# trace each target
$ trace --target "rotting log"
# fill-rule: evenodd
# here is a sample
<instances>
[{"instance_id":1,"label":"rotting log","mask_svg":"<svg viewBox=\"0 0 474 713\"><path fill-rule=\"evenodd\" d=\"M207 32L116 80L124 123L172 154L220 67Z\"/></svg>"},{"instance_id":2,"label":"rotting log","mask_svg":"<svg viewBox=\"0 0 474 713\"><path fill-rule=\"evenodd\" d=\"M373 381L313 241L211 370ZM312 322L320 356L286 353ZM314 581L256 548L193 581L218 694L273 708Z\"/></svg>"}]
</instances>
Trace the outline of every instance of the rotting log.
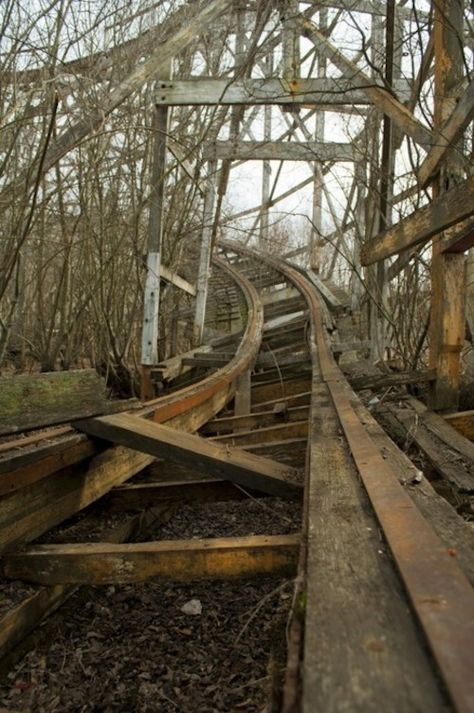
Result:
<instances>
[{"instance_id":1,"label":"rotting log","mask_svg":"<svg viewBox=\"0 0 474 713\"><path fill-rule=\"evenodd\" d=\"M258 536L180 541L165 541L130 544L87 543L64 545L46 545L34 547L20 553L15 553L4 558L2 567L4 576L13 579L19 579L51 586L61 584L118 584L144 581L151 579L186 582L204 579L229 579L259 575L283 575L290 576L295 573L300 538L299 534L280 536Z\"/></svg>"},{"instance_id":2,"label":"rotting log","mask_svg":"<svg viewBox=\"0 0 474 713\"><path fill-rule=\"evenodd\" d=\"M292 470L274 461L258 457L241 450L219 445L191 434L180 432L166 426L141 419L131 415L123 414L115 416L78 422L77 427L92 435L162 458L192 467L197 471L235 482L243 486L261 490L277 495L295 495L301 489Z\"/></svg>"}]
</instances>

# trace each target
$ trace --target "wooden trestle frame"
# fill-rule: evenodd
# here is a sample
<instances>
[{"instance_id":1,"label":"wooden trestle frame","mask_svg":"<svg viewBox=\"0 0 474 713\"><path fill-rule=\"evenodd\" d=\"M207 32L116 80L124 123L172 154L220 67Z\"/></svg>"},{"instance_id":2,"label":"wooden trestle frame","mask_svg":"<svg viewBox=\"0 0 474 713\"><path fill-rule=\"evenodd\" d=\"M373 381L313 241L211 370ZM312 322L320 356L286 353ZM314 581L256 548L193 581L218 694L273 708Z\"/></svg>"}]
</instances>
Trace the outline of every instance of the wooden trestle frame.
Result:
<instances>
[{"instance_id":1,"label":"wooden trestle frame","mask_svg":"<svg viewBox=\"0 0 474 713\"><path fill-rule=\"evenodd\" d=\"M464 342L466 289L466 253L473 245L474 189L461 143L474 114L474 84L464 76L463 44L465 40L462 0L433 0L433 15L406 6L404 2L386 1L339 0L317 3L299 3L295 0L267 3L215 1L189 23L186 42L201 32L220 27L222 12L234 13L236 30L233 38L234 76L179 77L160 70L156 93L157 131L153 185L163 186L166 162L164 147L167 107L181 105L231 107L228 139L222 140L211 125L208 139L200 149L207 162L208 178L200 181L204 197L204 217L194 330L196 344L201 344L210 259L231 168L247 160L263 161L261 205L255 207L254 230L258 229L262 246L268 238L269 207L308 184L313 184L312 239L306 248L313 267L319 269L321 245L325 240L335 245L334 260L340 248L350 254L356 271L370 265L366 278L375 299L370 320L373 358L383 358L386 342L383 303L387 286L420 247L432 240L433 263L430 341L430 365L436 372L431 394L433 409L455 410L458 402L460 352ZM158 321L159 281L156 273L159 267L160 203L159 195L150 220L149 284L143 335L144 395L153 394L148 374L157 357L155 347ZM403 38L414 21L431 23L431 38L416 76L401 76ZM309 162L313 175L279 196L269 180L269 161L299 160ZM353 165L353 183L344 215L339 216L324 177L330 168L340 161ZM351 61L330 37L340 22L370 22L370 36L365 38L365 47ZM325 117L329 112L365 115L365 125L353 143L329 142ZM409 143L424 156L411 190L396 197L393 193L398 155L406 152ZM393 225L395 206L424 187L432 187L432 202L413 215ZM433 125L416 110L417 101L429 82L434 62ZM366 239L359 256L357 246L347 247L348 232L355 229ZM280 107L288 127L283 133L276 132L272 114ZM323 219L323 201L337 229L328 235ZM369 166L364 145L373 148L367 191L364 186ZM255 139L260 116L263 123L264 141ZM355 301L360 297L361 289L356 278L353 289ZM311 48L303 54L302 37ZM380 166L377 156L380 145L383 151ZM399 255L390 266L386 258ZM308 130L313 116L315 132ZM311 77L304 76L309 62ZM244 120L243 109L252 109Z\"/></svg>"}]
</instances>

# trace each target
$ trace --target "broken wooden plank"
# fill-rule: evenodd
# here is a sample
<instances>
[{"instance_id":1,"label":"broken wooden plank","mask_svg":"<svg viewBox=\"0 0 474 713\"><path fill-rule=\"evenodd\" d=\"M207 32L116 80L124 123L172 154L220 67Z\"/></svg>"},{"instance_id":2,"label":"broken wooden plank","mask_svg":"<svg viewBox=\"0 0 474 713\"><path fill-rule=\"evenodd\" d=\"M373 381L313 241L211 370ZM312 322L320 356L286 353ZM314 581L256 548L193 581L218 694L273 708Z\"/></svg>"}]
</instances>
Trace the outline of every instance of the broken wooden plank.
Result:
<instances>
[{"instance_id":1,"label":"broken wooden plank","mask_svg":"<svg viewBox=\"0 0 474 713\"><path fill-rule=\"evenodd\" d=\"M374 104L381 112L388 116L399 129L423 146L431 146L432 135L430 130L424 126L402 102L409 99L409 95L404 95L403 86L399 81L394 81L392 86L399 98L382 86L377 84L372 77L367 74L358 66L350 60L319 30L315 24L308 19L300 19L299 23L305 36L314 42L318 52L322 54L340 70L346 76L333 80L336 84L340 81L349 81L353 87L360 87L369 102Z\"/></svg>"},{"instance_id":2,"label":"broken wooden plank","mask_svg":"<svg viewBox=\"0 0 474 713\"><path fill-rule=\"evenodd\" d=\"M340 355L347 352L354 351L366 351L370 349L371 345L370 340L360 341L362 340L357 340L350 342L334 342L331 348L334 355Z\"/></svg>"},{"instance_id":3,"label":"broken wooden plank","mask_svg":"<svg viewBox=\"0 0 474 713\"><path fill-rule=\"evenodd\" d=\"M406 250L426 241L450 227L468 218L474 214L474 176L446 192L423 208L419 209L391 228L365 243L361 251L361 264L366 266Z\"/></svg>"},{"instance_id":4,"label":"broken wooden plank","mask_svg":"<svg viewBox=\"0 0 474 713\"><path fill-rule=\"evenodd\" d=\"M277 495L294 495L302 488L295 480L295 473L290 469L276 462L258 457L240 450L212 443L192 434L179 432L170 427L154 423L126 413L79 422L76 427L92 435L162 458L192 466L195 470L237 483L244 486L262 490Z\"/></svg>"},{"instance_id":5,"label":"broken wooden plank","mask_svg":"<svg viewBox=\"0 0 474 713\"><path fill-rule=\"evenodd\" d=\"M401 372L386 374L368 375L353 377L349 377L351 385L354 390L362 390L367 389L376 390L380 388L385 388L393 386L422 383L432 381L436 378L435 370L419 371Z\"/></svg>"},{"instance_id":6,"label":"broken wooden plank","mask_svg":"<svg viewBox=\"0 0 474 713\"><path fill-rule=\"evenodd\" d=\"M300 540L300 535L257 536L200 540L148 542L133 544L86 543L65 545L46 545L34 547L20 553L16 553L3 558L3 574L10 579L20 579L50 586L69 584L118 584L145 581L151 579L186 582L204 579L224 579L275 574L290 576L295 574Z\"/></svg>"}]
</instances>

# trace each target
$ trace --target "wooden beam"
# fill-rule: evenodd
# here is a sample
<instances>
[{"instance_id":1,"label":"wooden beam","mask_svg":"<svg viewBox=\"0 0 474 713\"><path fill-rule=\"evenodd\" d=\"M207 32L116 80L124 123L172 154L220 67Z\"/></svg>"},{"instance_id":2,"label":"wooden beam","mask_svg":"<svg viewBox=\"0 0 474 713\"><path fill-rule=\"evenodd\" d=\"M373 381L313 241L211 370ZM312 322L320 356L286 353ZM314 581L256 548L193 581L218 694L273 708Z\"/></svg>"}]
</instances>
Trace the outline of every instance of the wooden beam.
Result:
<instances>
[{"instance_id":1,"label":"wooden beam","mask_svg":"<svg viewBox=\"0 0 474 713\"><path fill-rule=\"evenodd\" d=\"M213 159L226 160L280 160L303 161L356 161L361 159L362 155L353 144L329 142L324 143L315 141L311 142L255 141L217 141L206 143L203 148L203 158L209 160Z\"/></svg>"},{"instance_id":2,"label":"wooden beam","mask_svg":"<svg viewBox=\"0 0 474 713\"><path fill-rule=\"evenodd\" d=\"M208 422L200 431L207 435L211 434L228 433L240 428L251 429L274 425L283 421L299 421L308 418L309 405L299 405L301 406L286 407L283 413L281 409L256 412L245 416L222 417Z\"/></svg>"},{"instance_id":3,"label":"wooden beam","mask_svg":"<svg viewBox=\"0 0 474 713\"><path fill-rule=\"evenodd\" d=\"M6 376L0 378L0 435L9 434L25 430L69 421L107 412L115 408L130 408L132 401L107 401L105 383L94 369L80 370Z\"/></svg>"},{"instance_id":4,"label":"wooden beam","mask_svg":"<svg viewBox=\"0 0 474 713\"><path fill-rule=\"evenodd\" d=\"M284 439L303 438L307 437L308 433L308 419L303 420L294 420L290 422L279 423L261 427L251 430L240 431L236 433L220 435L212 437L212 442L228 443L234 446L239 446L243 447L252 444L261 444L278 441L283 441Z\"/></svg>"},{"instance_id":5,"label":"wooden beam","mask_svg":"<svg viewBox=\"0 0 474 713\"><path fill-rule=\"evenodd\" d=\"M361 264L365 266L369 265L425 242L434 236L452 226L468 218L474 214L474 178L473 176L433 201L425 207L418 210L388 230L369 241L361 249Z\"/></svg>"},{"instance_id":6,"label":"wooden beam","mask_svg":"<svg viewBox=\"0 0 474 713\"><path fill-rule=\"evenodd\" d=\"M240 450L211 443L195 435L176 431L170 427L148 421L132 415L122 414L116 416L80 421L76 427L92 435L165 459L191 466L198 472L203 472L218 478L232 481L244 486L262 490L277 495L294 495L302 488L296 481L296 475L293 471L273 461L261 458Z\"/></svg>"},{"instance_id":7,"label":"wooden beam","mask_svg":"<svg viewBox=\"0 0 474 713\"><path fill-rule=\"evenodd\" d=\"M160 277L174 286L188 294L192 296L196 296L196 287L166 266L162 264L160 266Z\"/></svg>"},{"instance_id":8,"label":"wooden beam","mask_svg":"<svg viewBox=\"0 0 474 713\"><path fill-rule=\"evenodd\" d=\"M40 587L7 612L0 620L0 659L4 658L9 653L38 626L40 622L53 612L71 595L76 591L76 587L69 585L59 585L51 587ZM102 533L102 537L106 542L117 543L138 539L143 536L150 527L166 523L173 515L176 508L175 504L161 503L152 510L143 511L129 518L107 531Z\"/></svg>"},{"instance_id":9,"label":"wooden beam","mask_svg":"<svg viewBox=\"0 0 474 713\"><path fill-rule=\"evenodd\" d=\"M421 165L418 172L418 178L421 186L426 185L438 170L441 163L446 156L447 151L451 148L474 117L474 78L469 84L466 90L448 119L440 130L435 133L433 140L433 146Z\"/></svg>"},{"instance_id":10,"label":"wooden beam","mask_svg":"<svg viewBox=\"0 0 474 713\"><path fill-rule=\"evenodd\" d=\"M188 80L174 80L160 82L155 98L156 105L261 105L269 104L280 105L322 104L331 105L370 105L373 101L366 88L362 87L363 81L343 78L295 79L272 78L236 80L204 78L197 78ZM396 85L397 93L402 97L409 98L409 83L401 79ZM379 91L390 96L382 87L378 87ZM373 81L369 80L372 87ZM429 136L430 132L425 130Z\"/></svg>"},{"instance_id":11,"label":"wooden beam","mask_svg":"<svg viewBox=\"0 0 474 713\"><path fill-rule=\"evenodd\" d=\"M367 100L375 105L381 112L389 117L398 128L422 146L430 147L432 140L432 132L418 121L402 102L409 99L409 95L405 96L401 91L403 84L394 80L393 87L399 98L389 92L385 87L376 85L373 78L368 75L336 48L318 28L309 20L303 18L300 22L303 33L314 42L318 50L345 75L332 81L337 85L340 82L349 82L351 86L358 86L365 95Z\"/></svg>"},{"instance_id":12,"label":"wooden beam","mask_svg":"<svg viewBox=\"0 0 474 713\"><path fill-rule=\"evenodd\" d=\"M106 502L107 508L116 511L125 511L142 510L169 502L188 503L218 502L241 500L249 497L248 492L250 492L252 498L261 497L261 492L252 490L248 491L228 481L219 480L214 479L170 481L172 482L152 482L129 483L113 489L107 496ZM169 476L169 469L165 466L167 476Z\"/></svg>"},{"instance_id":13,"label":"wooden beam","mask_svg":"<svg viewBox=\"0 0 474 713\"><path fill-rule=\"evenodd\" d=\"M20 579L47 585L81 584L104 585L146 581L152 578L161 580L186 582L204 579L224 579L275 574L293 576L296 571L300 539L299 535L280 536L257 536L200 540L151 542L131 544L87 543L64 545L42 545L3 558L3 574L10 579Z\"/></svg>"}]
</instances>

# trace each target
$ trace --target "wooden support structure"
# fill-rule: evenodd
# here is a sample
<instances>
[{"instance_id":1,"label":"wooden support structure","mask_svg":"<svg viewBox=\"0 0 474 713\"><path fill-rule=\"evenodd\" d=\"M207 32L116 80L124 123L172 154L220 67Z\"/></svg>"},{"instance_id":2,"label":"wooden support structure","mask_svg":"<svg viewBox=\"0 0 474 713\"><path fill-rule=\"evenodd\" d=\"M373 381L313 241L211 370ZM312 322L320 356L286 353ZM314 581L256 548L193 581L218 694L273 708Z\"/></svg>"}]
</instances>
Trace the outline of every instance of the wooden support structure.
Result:
<instances>
[{"instance_id":1,"label":"wooden support structure","mask_svg":"<svg viewBox=\"0 0 474 713\"><path fill-rule=\"evenodd\" d=\"M474 215L474 178L469 178L434 200L382 234L377 236L364 245L361 252L361 263L366 266L388 257L426 242L431 238Z\"/></svg>"},{"instance_id":2,"label":"wooden support structure","mask_svg":"<svg viewBox=\"0 0 474 713\"><path fill-rule=\"evenodd\" d=\"M282 536L260 536L199 540L150 542L133 544L92 543L61 545L43 545L5 557L2 566L3 574L8 578L24 580L50 586L70 584L88 584L98 585L140 582L152 579L187 582L203 579L228 579L261 575L294 576L298 555L300 535L286 535Z\"/></svg>"},{"instance_id":3,"label":"wooden support structure","mask_svg":"<svg viewBox=\"0 0 474 713\"><path fill-rule=\"evenodd\" d=\"M459 401L460 357L464 344L466 303L466 260L463 253L442 253L442 242L433 241L431 270L432 293L429 336L429 366L436 369L438 379L431 385L429 400L430 407L439 411L452 411L457 409ZM452 99L457 87L462 79L464 64L463 50L460 41L463 31L463 5L461 0L437 0L433 2L434 10L435 86L435 106L434 110L435 130L440 133L451 115ZM449 188L457 185L457 190L461 190L464 169L456 146L452 145L445 155L433 193L435 200L447 199ZM465 194L462 199L474 210L473 197ZM474 178L470 178L472 187Z\"/></svg>"},{"instance_id":4,"label":"wooden support structure","mask_svg":"<svg viewBox=\"0 0 474 713\"><path fill-rule=\"evenodd\" d=\"M257 457L245 452L211 443L195 435L180 432L164 425L150 422L132 415L121 414L119 418L115 417L94 419L78 422L77 427L91 435L118 443L154 456L167 459L190 466L198 472L202 472L218 478L230 480L244 486L262 490L277 495L297 495L301 488L292 470L270 460Z\"/></svg>"},{"instance_id":5,"label":"wooden support structure","mask_svg":"<svg viewBox=\"0 0 474 713\"><path fill-rule=\"evenodd\" d=\"M158 361L158 338L160 291L161 250L163 236L165 176L167 138L168 132L168 107L155 107L153 115L153 156L151 197L148 226L147 269L144 296L144 311L142 331L141 360L142 367L141 382L141 400L148 400L155 396L150 370ZM165 79L171 77L171 61L164 72Z\"/></svg>"}]
</instances>

